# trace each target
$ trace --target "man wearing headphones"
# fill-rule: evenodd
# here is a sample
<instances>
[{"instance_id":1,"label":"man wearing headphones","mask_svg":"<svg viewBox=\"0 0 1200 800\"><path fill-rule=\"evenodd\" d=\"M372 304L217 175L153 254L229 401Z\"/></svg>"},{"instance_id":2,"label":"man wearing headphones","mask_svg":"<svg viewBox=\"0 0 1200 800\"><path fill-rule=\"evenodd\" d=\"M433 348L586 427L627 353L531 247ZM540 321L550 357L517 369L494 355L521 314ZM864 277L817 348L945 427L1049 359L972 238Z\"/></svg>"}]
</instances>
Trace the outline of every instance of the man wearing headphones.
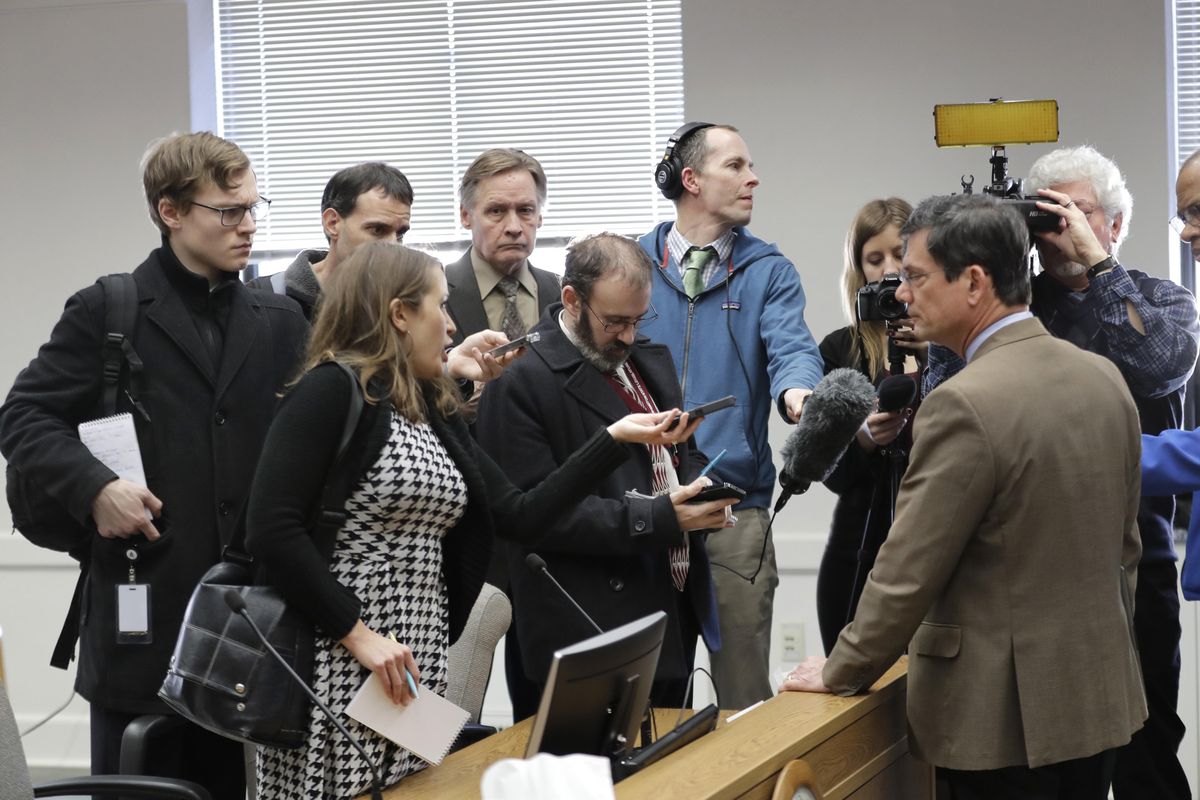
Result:
<instances>
[{"instance_id":1,"label":"man wearing headphones","mask_svg":"<svg viewBox=\"0 0 1200 800\"><path fill-rule=\"evenodd\" d=\"M772 696L768 670L773 598L778 579L767 511L776 478L767 436L771 405L790 423L799 419L802 402L823 375L823 364L817 345L803 320L805 297L795 266L776 247L753 236L745 227L752 216L753 193L758 184L746 143L733 126L689 122L673 134L654 177L662 193L676 204L676 221L663 223L639 241L656 264L651 301L659 317L643 325L643 334L668 346L674 358L687 409L734 393L737 410L716 416L696 432L697 444L710 458L727 451L716 470L722 479L746 489L746 500L734 509L738 521L734 529L710 534L708 545L717 597L722 649L712 654L712 667L721 706L738 709Z\"/></svg>"}]
</instances>

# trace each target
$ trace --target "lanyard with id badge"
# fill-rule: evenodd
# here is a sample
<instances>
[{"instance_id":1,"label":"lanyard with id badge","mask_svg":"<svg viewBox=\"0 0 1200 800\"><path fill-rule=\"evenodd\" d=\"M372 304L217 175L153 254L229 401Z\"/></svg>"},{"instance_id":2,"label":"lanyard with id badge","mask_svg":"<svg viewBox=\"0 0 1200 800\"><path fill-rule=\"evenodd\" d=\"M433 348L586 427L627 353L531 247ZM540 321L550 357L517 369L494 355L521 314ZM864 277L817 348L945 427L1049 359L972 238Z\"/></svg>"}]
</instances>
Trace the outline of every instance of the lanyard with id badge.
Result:
<instances>
[{"instance_id":1,"label":"lanyard with id badge","mask_svg":"<svg viewBox=\"0 0 1200 800\"><path fill-rule=\"evenodd\" d=\"M150 584L137 582L136 565L139 554L136 545L130 545L125 552L128 562L128 581L117 585L117 624L116 639L118 644L150 644L153 640L150 621Z\"/></svg>"},{"instance_id":2,"label":"lanyard with id badge","mask_svg":"<svg viewBox=\"0 0 1200 800\"><path fill-rule=\"evenodd\" d=\"M122 478L143 486L147 485L133 419L131 413L122 413L80 424L78 429L81 441L95 457ZM148 644L152 642L150 619L150 586L146 583L138 583L136 569L139 553L137 544L130 541L125 552L128 563L128 581L116 585L117 615L116 641L121 644ZM149 519L150 513L147 508L146 514Z\"/></svg>"}]
</instances>

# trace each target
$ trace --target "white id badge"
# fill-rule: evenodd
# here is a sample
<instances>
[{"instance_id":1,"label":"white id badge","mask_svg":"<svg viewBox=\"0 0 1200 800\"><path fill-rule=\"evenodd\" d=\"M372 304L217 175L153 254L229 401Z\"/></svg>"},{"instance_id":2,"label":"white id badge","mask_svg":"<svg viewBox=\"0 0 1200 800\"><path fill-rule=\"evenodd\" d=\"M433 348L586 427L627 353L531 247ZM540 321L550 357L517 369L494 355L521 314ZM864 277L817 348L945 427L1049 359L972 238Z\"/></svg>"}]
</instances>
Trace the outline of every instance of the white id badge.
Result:
<instances>
[{"instance_id":1,"label":"white id badge","mask_svg":"<svg viewBox=\"0 0 1200 800\"><path fill-rule=\"evenodd\" d=\"M117 585L117 643L146 644L152 641L150 626L149 597L150 586L146 584L126 583Z\"/></svg>"}]
</instances>

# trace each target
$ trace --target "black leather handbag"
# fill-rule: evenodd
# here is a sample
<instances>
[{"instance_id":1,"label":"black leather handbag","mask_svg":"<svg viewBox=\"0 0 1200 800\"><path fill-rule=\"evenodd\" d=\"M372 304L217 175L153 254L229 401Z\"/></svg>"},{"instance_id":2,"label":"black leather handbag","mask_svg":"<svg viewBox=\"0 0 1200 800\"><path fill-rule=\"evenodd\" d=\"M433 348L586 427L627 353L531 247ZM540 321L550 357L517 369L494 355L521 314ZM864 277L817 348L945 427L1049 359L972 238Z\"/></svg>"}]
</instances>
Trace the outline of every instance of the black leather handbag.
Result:
<instances>
[{"instance_id":1,"label":"black leather handbag","mask_svg":"<svg viewBox=\"0 0 1200 800\"><path fill-rule=\"evenodd\" d=\"M246 621L232 612L224 597L234 587L246 602L248 612L265 636L304 681L311 684L314 640L313 626L305 616L290 608L274 587L254 585L253 564L240 538L224 550L223 561L209 569L191 595L167 674L158 696L180 715L198 725L226 737L248 743L291 749L303 744L307 735L310 702L306 694L263 646ZM341 475L343 460L362 414L364 400L357 376L345 365L337 363L351 377L351 401L337 453L324 488L312 535L328 559L337 533L345 521L345 481L334 479Z\"/></svg>"}]
</instances>

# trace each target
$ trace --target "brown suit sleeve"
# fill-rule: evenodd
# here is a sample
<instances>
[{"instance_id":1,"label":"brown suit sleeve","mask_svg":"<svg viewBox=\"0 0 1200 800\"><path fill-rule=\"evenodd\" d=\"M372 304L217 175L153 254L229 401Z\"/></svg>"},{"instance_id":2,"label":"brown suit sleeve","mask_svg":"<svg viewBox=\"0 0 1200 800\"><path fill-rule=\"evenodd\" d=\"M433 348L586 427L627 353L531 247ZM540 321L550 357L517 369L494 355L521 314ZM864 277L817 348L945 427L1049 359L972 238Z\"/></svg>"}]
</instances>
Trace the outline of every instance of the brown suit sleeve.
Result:
<instances>
[{"instance_id":1,"label":"brown suit sleeve","mask_svg":"<svg viewBox=\"0 0 1200 800\"><path fill-rule=\"evenodd\" d=\"M953 573L961 555L993 501L996 490L998 455L975 409L957 387L948 383L926 398L916 421L910 465L901 484L894 523L866 583L854 620L843 631L822 672L825 684L835 694L850 695L868 688L897 660Z\"/></svg>"}]
</instances>

